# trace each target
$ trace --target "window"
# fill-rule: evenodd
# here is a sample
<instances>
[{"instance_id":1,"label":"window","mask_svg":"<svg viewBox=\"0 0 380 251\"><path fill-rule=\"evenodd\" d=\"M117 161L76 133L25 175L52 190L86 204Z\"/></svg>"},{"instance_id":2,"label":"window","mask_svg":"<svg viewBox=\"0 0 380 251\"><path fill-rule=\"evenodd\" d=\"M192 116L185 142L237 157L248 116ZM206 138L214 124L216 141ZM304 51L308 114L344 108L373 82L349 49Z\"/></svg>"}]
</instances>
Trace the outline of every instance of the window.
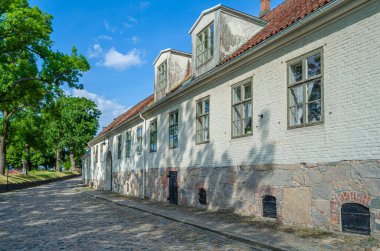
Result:
<instances>
[{"instance_id":1,"label":"window","mask_svg":"<svg viewBox=\"0 0 380 251\"><path fill-rule=\"evenodd\" d=\"M199 191L198 195L199 197L198 199L200 204L203 205L207 205L207 194L205 189L204 188L200 188Z\"/></svg>"},{"instance_id":2,"label":"window","mask_svg":"<svg viewBox=\"0 0 380 251\"><path fill-rule=\"evenodd\" d=\"M166 61L159 66L158 65L157 72L157 87L156 91L157 95L161 95L160 96L165 93L165 89L167 85L167 61Z\"/></svg>"},{"instance_id":3,"label":"window","mask_svg":"<svg viewBox=\"0 0 380 251\"><path fill-rule=\"evenodd\" d=\"M341 209L342 231L345 232L368 235L370 234L370 213L368 208L362 205L354 203L346 203L348 204L343 204Z\"/></svg>"},{"instance_id":4,"label":"window","mask_svg":"<svg viewBox=\"0 0 380 251\"><path fill-rule=\"evenodd\" d=\"M232 137L239 137L248 135L252 134L252 113L253 115L252 106L252 86L251 82L244 81L244 82L238 84L232 87Z\"/></svg>"},{"instance_id":5,"label":"window","mask_svg":"<svg viewBox=\"0 0 380 251\"><path fill-rule=\"evenodd\" d=\"M104 161L103 150L103 146L104 148L103 144L103 142L100 146L100 159L102 163Z\"/></svg>"},{"instance_id":6,"label":"window","mask_svg":"<svg viewBox=\"0 0 380 251\"><path fill-rule=\"evenodd\" d=\"M264 197L263 197L262 201L263 209L263 217L276 218L277 218L277 213L276 198L273 196L268 195Z\"/></svg>"},{"instance_id":7,"label":"window","mask_svg":"<svg viewBox=\"0 0 380 251\"><path fill-rule=\"evenodd\" d=\"M209 101L209 97L206 97L196 102L196 142L199 143L205 143L209 141L209 112L210 106Z\"/></svg>"},{"instance_id":8,"label":"window","mask_svg":"<svg viewBox=\"0 0 380 251\"><path fill-rule=\"evenodd\" d=\"M122 153L122 135L118 135L117 138L117 155L118 159L121 159Z\"/></svg>"},{"instance_id":9,"label":"window","mask_svg":"<svg viewBox=\"0 0 380 251\"><path fill-rule=\"evenodd\" d=\"M213 56L214 42L214 24L211 24L197 35L196 40L196 60L197 66L199 66L210 60Z\"/></svg>"},{"instance_id":10,"label":"window","mask_svg":"<svg viewBox=\"0 0 380 251\"><path fill-rule=\"evenodd\" d=\"M95 150L96 148L95 153L95 160L97 164L99 162L98 153L98 146L96 146Z\"/></svg>"},{"instance_id":11,"label":"window","mask_svg":"<svg viewBox=\"0 0 380 251\"><path fill-rule=\"evenodd\" d=\"M178 110L169 114L169 148L177 148L178 146Z\"/></svg>"},{"instance_id":12,"label":"window","mask_svg":"<svg viewBox=\"0 0 380 251\"><path fill-rule=\"evenodd\" d=\"M131 142L132 144L131 139L131 132L130 130L126 132L126 157L131 157Z\"/></svg>"},{"instance_id":13,"label":"window","mask_svg":"<svg viewBox=\"0 0 380 251\"><path fill-rule=\"evenodd\" d=\"M157 150L157 120L155 120L150 123L150 152L156 152Z\"/></svg>"},{"instance_id":14,"label":"window","mask_svg":"<svg viewBox=\"0 0 380 251\"><path fill-rule=\"evenodd\" d=\"M323 122L322 84L322 56L321 52L308 54L298 59L292 61L289 65L288 90L288 128L302 127Z\"/></svg>"},{"instance_id":15,"label":"window","mask_svg":"<svg viewBox=\"0 0 380 251\"><path fill-rule=\"evenodd\" d=\"M137 143L136 150L138 155L140 155L142 152L142 128L141 126L137 128L137 134L136 132L137 139Z\"/></svg>"}]
</instances>

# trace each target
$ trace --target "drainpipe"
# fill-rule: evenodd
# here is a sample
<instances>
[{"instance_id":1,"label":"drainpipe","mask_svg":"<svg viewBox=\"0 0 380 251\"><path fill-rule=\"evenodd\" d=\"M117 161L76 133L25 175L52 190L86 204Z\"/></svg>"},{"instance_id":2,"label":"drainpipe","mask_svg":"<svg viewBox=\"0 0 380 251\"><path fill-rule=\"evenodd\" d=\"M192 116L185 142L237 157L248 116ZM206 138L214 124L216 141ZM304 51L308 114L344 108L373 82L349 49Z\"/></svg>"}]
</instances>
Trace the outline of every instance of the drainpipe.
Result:
<instances>
[{"instance_id":1,"label":"drainpipe","mask_svg":"<svg viewBox=\"0 0 380 251\"><path fill-rule=\"evenodd\" d=\"M146 173L146 169L145 164L146 166L145 157L145 147L143 147L142 152L143 169L143 198L145 198L146 194L146 183L145 179ZM143 114L139 113L140 118L143 119L144 123L144 132L143 130L144 136L144 144L141 145L145 145L146 143L146 119L141 115Z\"/></svg>"}]
</instances>

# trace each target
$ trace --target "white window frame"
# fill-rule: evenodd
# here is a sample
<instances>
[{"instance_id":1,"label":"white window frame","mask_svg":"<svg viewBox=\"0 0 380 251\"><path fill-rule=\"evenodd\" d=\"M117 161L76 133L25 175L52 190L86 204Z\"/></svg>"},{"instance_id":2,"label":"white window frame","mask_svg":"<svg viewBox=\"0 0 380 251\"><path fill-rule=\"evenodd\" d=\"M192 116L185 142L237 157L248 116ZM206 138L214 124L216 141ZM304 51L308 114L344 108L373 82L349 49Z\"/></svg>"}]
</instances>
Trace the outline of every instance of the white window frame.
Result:
<instances>
[{"instance_id":1,"label":"white window frame","mask_svg":"<svg viewBox=\"0 0 380 251\"><path fill-rule=\"evenodd\" d=\"M131 130L128 130L126 133L126 156L127 158L131 157L132 151L132 135Z\"/></svg>"},{"instance_id":2,"label":"white window frame","mask_svg":"<svg viewBox=\"0 0 380 251\"><path fill-rule=\"evenodd\" d=\"M253 86L251 78L231 86L231 138L238 138L253 135ZM246 119L250 119L251 127L251 131L247 133L245 131L245 127L244 123ZM234 99L234 93L238 88L240 91L240 99L235 102ZM250 103L252 112L247 113L248 117L244 117L245 113L245 105L249 105ZM238 124L240 127L240 134L235 134L234 132L235 124ZM240 118L234 121L234 116L235 108L240 114ZM248 97L246 97L246 87L250 85L250 92Z\"/></svg>"},{"instance_id":3,"label":"white window frame","mask_svg":"<svg viewBox=\"0 0 380 251\"><path fill-rule=\"evenodd\" d=\"M169 149L173 149L178 148L179 142L179 111L177 110L174 111L169 113ZM177 114L176 119L177 117L177 121L172 122L171 117L175 115L173 114ZM171 133L171 129L176 130L173 128L176 128L177 134ZM171 143L170 138L173 137L173 143L171 146ZM175 142L175 137L177 140L175 145L174 141Z\"/></svg>"},{"instance_id":4,"label":"white window frame","mask_svg":"<svg viewBox=\"0 0 380 251\"><path fill-rule=\"evenodd\" d=\"M202 65L206 63L212 59L214 54L214 40L215 32L214 23L211 23L204 29L196 35L196 63L197 67Z\"/></svg>"},{"instance_id":5,"label":"white window frame","mask_svg":"<svg viewBox=\"0 0 380 251\"><path fill-rule=\"evenodd\" d=\"M324 100L323 67L323 49L317 49L287 62L287 129L292 129L316 125L324 123ZM302 107L302 123L298 124L291 125L292 118L292 114L291 109L296 108L298 113L297 106L291 106L290 94L293 89L302 87L302 106L300 104L300 108ZM310 77L308 71L308 59L318 55L320 56L320 74L316 75ZM309 104L320 102L320 121L309 121L308 110ZM320 88L320 98L310 101L307 92L308 84L314 83L319 82ZM294 77L293 70L295 66L301 66L302 75L301 79L297 80Z\"/></svg>"},{"instance_id":6,"label":"white window frame","mask_svg":"<svg viewBox=\"0 0 380 251\"><path fill-rule=\"evenodd\" d=\"M137 155L141 155L142 153L142 142L143 134L143 130L142 126L139 126L136 130L136 151Z\"/></svg>"},{"instance_id":7,"label":"white window frame","mask_svg":"<svg viewBox=\"0 0 380 251\"><path fill-rule=\"evenodd\" d=\"M117 159L121 159L122 157L122 136L121 134L117 136Z\"/></svg>"},{"instance_id":8,"label":"white window frame","mask_svg":"<svg viewBox=\"0 0 380 251\"><path fill-rule=\"evenodd\" d=\"M164 61L164 62L160 64L157 68L157 80L156 89L156 93L158 96L162 96L165 92L167 86L168 80L168 73L167 68L168 70L167 60Z\"/></svg>"},{"instance_id":9,"label":"white window frame","mask_svg":"<svg viewBox=\"0 0 380 251\"><path fill-rule=\"evenodd\" d=\"M210 140L210 129L209 131L210 125L210 96L208 96L203 98L196 101L196 142L197 144L201 144L208 143ZM208 104L208 110L205 109L206 105L205 107L206 101ZM207 121L207 126L205 125L206 123Z\"/></svg>"}]
</instances>

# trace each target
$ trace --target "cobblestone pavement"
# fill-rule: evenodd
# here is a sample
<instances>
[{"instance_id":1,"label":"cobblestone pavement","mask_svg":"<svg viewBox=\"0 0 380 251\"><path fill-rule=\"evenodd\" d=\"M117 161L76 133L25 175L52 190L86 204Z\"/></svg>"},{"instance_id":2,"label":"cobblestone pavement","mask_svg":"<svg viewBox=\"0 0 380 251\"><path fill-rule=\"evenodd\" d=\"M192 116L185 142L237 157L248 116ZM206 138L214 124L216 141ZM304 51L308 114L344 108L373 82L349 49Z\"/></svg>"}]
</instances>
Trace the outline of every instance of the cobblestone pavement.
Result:
<instances>
[{"instance_id":1,"label":"cobblestone pavement","mask_svg":"<svg viewBox=\"0 0 380 251\"><path fill-rule=\"evenodd\" d=\"M76 187L80 186L80 179L74 179L66 181L57 182L42 186L0 195L0 250L137 250L259 250L245 244L225 238L216 234L198 229L143 212L92 198L83 193L79 193Z\"/></svg>"}]
</instances>

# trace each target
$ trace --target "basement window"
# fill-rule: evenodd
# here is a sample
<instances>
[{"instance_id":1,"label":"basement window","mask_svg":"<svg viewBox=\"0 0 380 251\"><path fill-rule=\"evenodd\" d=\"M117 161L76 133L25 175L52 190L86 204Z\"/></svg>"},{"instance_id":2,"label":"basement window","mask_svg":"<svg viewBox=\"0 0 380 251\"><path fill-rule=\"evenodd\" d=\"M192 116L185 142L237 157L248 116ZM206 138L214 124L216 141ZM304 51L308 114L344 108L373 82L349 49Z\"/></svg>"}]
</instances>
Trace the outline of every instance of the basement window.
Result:
<instances>
[{"instance_id":1,"label":"basement window","mask_svg":"<svg viewBox=\"0 0 380 251\"><path fill-rule=\"evenodd\" d=\"M207 197L206 190L204 188L200 188L199 191L199 203L202 205L207 205Z\"/></svg>"},{"instance_id":2,"label":"basement window","mask_svg":"<svg viewBox=\"0 0 380 251\"><path fill-rule=\"evenodd\" d=\"M342 227L342 231L344 232L368 235L370 234L370 216L369 209L366 207L362 205L354 203L348 203L342 205L341 211Z\"/></svg>"},{"instance_id":3,"label":"basement window","mask_svg":"<svg viewBox=\"0 0 380 251\"><path fill-rule=\"evenodd\" d=\"M263 217L273 218L277 218L277 211L276 198L273 196L268 195L264 197L263 197L262 201L263 207Z\"/></svg>"},{"instance_id":4,"label":"basement window","mask_svg":"<svg viewBox=\"0 0 380 251\"><path fill-rule=\"evenodd\" d=\"M322 79L323 75L322 62L322 54L319 50L318 52L313 52L291 61L288 65L289 76L288 79L288 128L294 128L312 125L321 123L323 120L323 84Z\"/></svg>"},{"instance_id":5,"label":"basement window","mask_svg":"<svg viewBox=\"0 0 380 251\"><path fill-rule=\"evenodd\" d=\"M206 28L202 31L196 36L196 60L197 66L199 66L203 64L212 59L213 55L214 45L214 24L212 23Z\"/></svg>"}]
</instances>

